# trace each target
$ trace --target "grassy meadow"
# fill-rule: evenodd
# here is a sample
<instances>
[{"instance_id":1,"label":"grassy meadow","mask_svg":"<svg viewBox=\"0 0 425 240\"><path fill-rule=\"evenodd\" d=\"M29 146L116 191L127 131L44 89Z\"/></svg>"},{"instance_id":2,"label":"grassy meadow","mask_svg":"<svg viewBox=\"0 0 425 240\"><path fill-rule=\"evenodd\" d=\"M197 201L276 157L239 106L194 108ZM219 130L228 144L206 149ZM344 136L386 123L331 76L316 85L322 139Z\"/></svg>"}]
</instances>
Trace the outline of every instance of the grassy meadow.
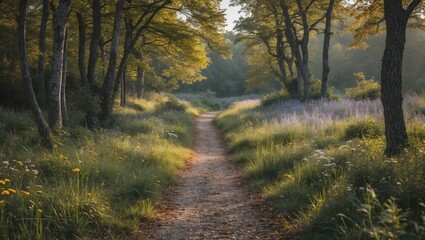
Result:
<instances>
[{"instance_id":1,"label":"grassy meadow","mask_svg":"<svg viewBox=\"0 0 425 240\"><path fill-rule=\"evenodd\" d=\"M216 120L227 144L227 150L233 155L233 160L243 168L245 177L267 197L272 200L278 212L285 216L287 231L294 233L301 239L425 239L425 113L425 97L412 94L404 97L405 118L407 123L410 145L400 157L388 158L383 154L385 147L383 112L380 100L337 100L333 101L319 100L304 103L297 100L282 101L265 106L258 100L248 100L233 104L229 109L221 113Z\"/></svg>"},{"instance_id":2,"label":"grassy meadow","mask_svg":"<svg viewBox=\"0 0 425 240\"><path fill-rule=\"evenodd\" d=\"M160 201L162 191L166 185L176 179L177 173L184 165L184 160L189 156L194 129L193 117L198 111L188 105L180 104L175 98L158 95L153 95L150 100L130 100L127 108L116 108L113 122L110 128L89 130L81 125L83 115L73 111L72 128L61 133L61 140L55 140L54 150L47 150L40 146L36 128L30 113L4 109L0 109L0 229L0 239L65 239L122 238L122 236L131 236L132 232L138 228L140 222L153 217L156 208Z\"/></svg>"}]
</instances>

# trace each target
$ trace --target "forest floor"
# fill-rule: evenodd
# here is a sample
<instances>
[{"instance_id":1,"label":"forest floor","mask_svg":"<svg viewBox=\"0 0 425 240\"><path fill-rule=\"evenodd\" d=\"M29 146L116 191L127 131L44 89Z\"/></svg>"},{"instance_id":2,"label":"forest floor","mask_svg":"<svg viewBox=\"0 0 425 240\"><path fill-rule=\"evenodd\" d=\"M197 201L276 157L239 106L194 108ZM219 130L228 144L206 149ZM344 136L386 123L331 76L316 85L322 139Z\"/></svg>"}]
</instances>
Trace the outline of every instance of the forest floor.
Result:
<instances>
[{"instance_id":1,"label":"forest floor","mask_svg":"<svg viewBox=\"0 0 425 240\"><path fill-rule=\"evenodd\" d=\"M143 232L147 239L283 239L282 219L273 213L270 205L258 193L254 193L248 185L241 177L241 171L230 160L224 149L224 145L217 129L212 122L217 113L208 113L200 116L196 121L197 131L194 146L194 153L189 161L188 166L181 174L179 181L174 185L169 187L165 195L164 203L155 220L150 223Z\"/></svg>"}]
</instances>

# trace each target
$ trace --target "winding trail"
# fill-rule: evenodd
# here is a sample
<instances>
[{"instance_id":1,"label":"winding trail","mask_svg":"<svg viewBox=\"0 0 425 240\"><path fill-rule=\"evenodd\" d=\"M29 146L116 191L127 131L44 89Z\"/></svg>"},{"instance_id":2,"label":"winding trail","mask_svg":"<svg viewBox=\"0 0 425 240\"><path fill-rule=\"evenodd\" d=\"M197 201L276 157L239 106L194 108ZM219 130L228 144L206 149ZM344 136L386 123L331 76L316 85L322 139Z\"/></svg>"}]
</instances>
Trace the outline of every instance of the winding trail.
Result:
<instances>
[{"instance_id":1,"label":"winding trail","mask_svg":"<svg viewBox=\"0 0 425 240\"><path fill-rule=\"evenodd\" d=\"M195 153L190 166L181 174L181 178L177 184L169 188L163 208L159 214L158 220L153 223L148 232L147 239L167 239L171 240L178 239L283 239L281 221L272 214L269 205L257 194L252 193L248 186L241 179L241 172L229 161L217 129L213 124L213 120L217 113L208 113L199 117L196 124L197 132L194 149Z\"/></svg>"}]
</instances>

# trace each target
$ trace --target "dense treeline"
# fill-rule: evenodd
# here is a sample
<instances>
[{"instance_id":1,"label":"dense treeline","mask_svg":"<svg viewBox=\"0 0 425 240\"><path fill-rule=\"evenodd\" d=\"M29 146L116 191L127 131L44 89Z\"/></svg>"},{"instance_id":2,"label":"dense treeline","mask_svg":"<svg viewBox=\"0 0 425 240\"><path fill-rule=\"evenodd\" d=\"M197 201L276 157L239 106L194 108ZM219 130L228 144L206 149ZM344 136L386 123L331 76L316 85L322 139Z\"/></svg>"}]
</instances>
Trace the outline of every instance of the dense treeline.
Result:
<instances>
[{"instance_id":1,"label":"dense treeline","mask_svg":"<svg viewBox=\"0 0 425 240\"><path fill-rule=\"evenodd\" d=\"M99 122L110 123L115 100L119 95L121 106L125 105L126 95L131 90L137 97L142 98L146 87L159 91L175 89L181 82L191 83L204 79L200 71L208 66L207 51L215 51L223 56L228 55L228 48L222 36L224 17L217 1L172 1L168 0L150 1L102 1L98 0L88 1L32 1L24 0L20 1L1 1L0 27L3 31L0 40L0 53L2 60L0 77L1 85L1 106L30 107L36 117L40 134L47 144L50 138L50 131L69 126L68 106L85 113L85 124L92 127ZM48 110L47 119L45 119L42 109ZM135 83L128 85L129 79Z\"/></svg>"}]
</instances>

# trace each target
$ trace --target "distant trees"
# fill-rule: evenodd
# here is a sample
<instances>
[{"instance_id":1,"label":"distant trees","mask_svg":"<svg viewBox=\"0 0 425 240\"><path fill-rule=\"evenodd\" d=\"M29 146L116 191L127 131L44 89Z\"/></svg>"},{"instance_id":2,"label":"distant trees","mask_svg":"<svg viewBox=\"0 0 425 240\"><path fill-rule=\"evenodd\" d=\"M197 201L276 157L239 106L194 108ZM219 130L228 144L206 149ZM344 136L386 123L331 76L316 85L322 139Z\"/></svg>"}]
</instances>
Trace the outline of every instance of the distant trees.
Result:
<instances>
[{"instance_id":1,"label":"distant trees","mask_svg":"<svg viewBox=\"0 0 425 240\"><path fill-rule=\"evenodd\" d=\"M331 23L335 6L342 11L343 7L341 1L329 0L331 1L317 0L313 0L306 2L299 0L289 1L256 1L234 0L234 4L239 4L248 16L240 19L236 29L241 32L240 38L246 41L261 43L265 44L268 53L275 58L283 80L288 84L287 88L291 85L287 78L287 72L290 73L291 81L294 76L296 71L297 91L298 96L307 99L312 98L312 88L310 68L310 58L309 49L310 35L315 32L320 32L319 28L324 25L325 42L323 48L323 73L322 96L326 97L327 93L327 77L329 73L329 67L327 54L328 52L331 33ZM292 63L295 59L295 70ZM271 71L273 72L273 66L271 66Z\"/></svg>"}]
</instances>

